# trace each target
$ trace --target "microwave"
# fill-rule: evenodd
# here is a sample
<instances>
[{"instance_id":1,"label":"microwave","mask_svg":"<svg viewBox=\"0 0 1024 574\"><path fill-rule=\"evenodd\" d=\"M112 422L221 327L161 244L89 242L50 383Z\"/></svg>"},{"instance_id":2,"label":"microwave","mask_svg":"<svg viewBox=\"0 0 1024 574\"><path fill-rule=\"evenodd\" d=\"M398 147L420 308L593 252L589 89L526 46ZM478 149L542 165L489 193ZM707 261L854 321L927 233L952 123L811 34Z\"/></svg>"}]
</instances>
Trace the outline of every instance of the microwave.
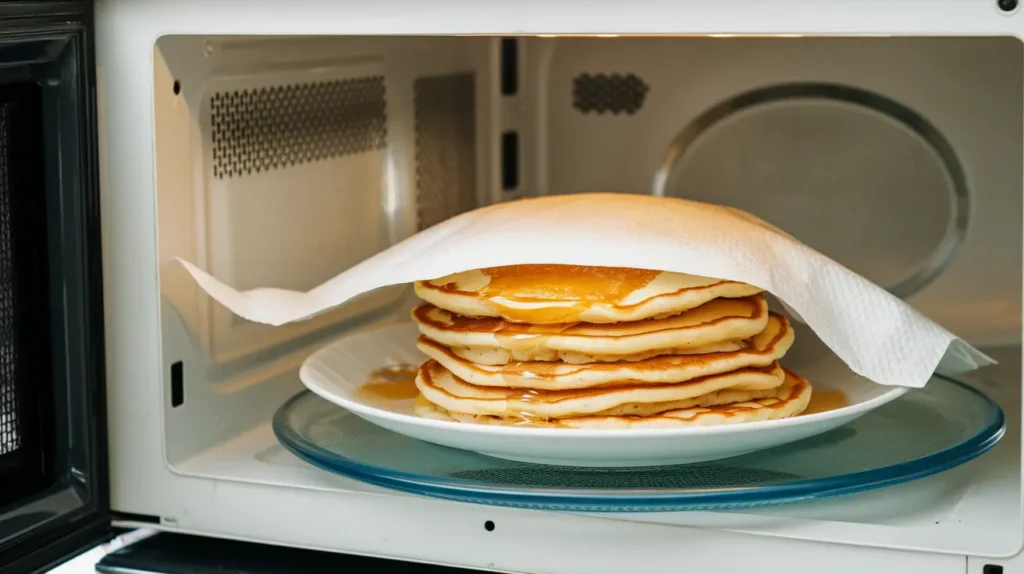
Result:
<instances>
[{"instance_id":1,"label":"microwave","mask_svg":"<svg viewBox=\"0 0 1024 574\"><path fill-rule=\"evenodd\" d=\"M838 0L822 4L788 0L577 2L502 1L250 2L101 0L1 3L0 143L9 145L0 174L32 171L38 182L18 183L24 215L5 215L5 179L0 176L0 281L0 302L45 285L45 297L15 304L8 324L0 303L0 339L25 353L9 372L0 352L0 405L21 424L17 482L0 473L0 564L18 572L44 569L124 528L140 528L503 572L618 572L625 568L784 572L989 574L1024 572L1021 436L1021 351L1024 254L1024 9L1017 0ZM963 378L996 400L1006 414L1007 434L992 451L958 468L904 484L825 500L725 511L592 514L477 505L400 493L326 472L296 458L276 441L270 421L282 404L304 388L297 372L305 357L341 336L407 318L414 299L409 285L381 290L309 319L277 327L245 321L206 296L176 261L180 257L239 289L269 286L304 291L407 237L476 207L535 196L608 190L694 199L746 209L876 283L999 361ZM24 136L4 129L4 102L22 97L29 103L7 121L34 122Z\"/></svg>"}]
</instances>

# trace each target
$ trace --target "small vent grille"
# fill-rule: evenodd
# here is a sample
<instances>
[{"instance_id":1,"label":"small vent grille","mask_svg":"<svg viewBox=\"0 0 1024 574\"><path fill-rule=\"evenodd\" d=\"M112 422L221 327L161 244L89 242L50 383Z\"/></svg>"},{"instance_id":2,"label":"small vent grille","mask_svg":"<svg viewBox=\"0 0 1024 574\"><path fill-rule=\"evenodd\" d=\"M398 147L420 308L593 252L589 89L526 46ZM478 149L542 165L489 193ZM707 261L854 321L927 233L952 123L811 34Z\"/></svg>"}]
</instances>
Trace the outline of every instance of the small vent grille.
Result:
<instances>
[{"instance_id":1,"label":"small vent grille","mask_svg":"<svg viewBox=\"0 0 1024 574\"><path fill-rule=\"evenodd\" d=\"M14 296L14 276L12 246L11 211L11 167L8 162L12 152L10 145L12 138L12 120L17 112L15 103L9 102L0 106L0 456L20 449L22 440L20 428L17 381L18 377L14 336L16 332Z\"/></svg>"},{"instance_id":2,"label":"small vent grille","mask_svg":"<svg viewBox=\"0 0 1024 574\"><path fill-rule=\"evenodd\" d=\"M631 115L641 110L650 88L644 80L633 74L594 74L583 74L573 79L573 105L576 110L586 114L592 113L601 114L610 113L614 115L624 114Z\"/></svg>"},{"instance_id":3,"label":"small vent grille","mask_svg":"<svg viewBox=\"0 0 1024 574\"><path fill-rule=\"evenodd\" d=\"M387 139L385 85L383 76L358 78L286 85L216 93L211 97L211 112L214 176L221 179L235 177L384 148Z\"/></svg>"},{"instance_id":4,"label":"small vent grille","mask_svg":"<svg viewBox=\"0 0 1024 574\"><path fill-rule=\"evenodd\" d=\"M476 142L475 77L471 72L417 79L414 84L416 177L418 226L421 230L454 216L477 207L475 146Z\"/></svg>"}]
</instances>

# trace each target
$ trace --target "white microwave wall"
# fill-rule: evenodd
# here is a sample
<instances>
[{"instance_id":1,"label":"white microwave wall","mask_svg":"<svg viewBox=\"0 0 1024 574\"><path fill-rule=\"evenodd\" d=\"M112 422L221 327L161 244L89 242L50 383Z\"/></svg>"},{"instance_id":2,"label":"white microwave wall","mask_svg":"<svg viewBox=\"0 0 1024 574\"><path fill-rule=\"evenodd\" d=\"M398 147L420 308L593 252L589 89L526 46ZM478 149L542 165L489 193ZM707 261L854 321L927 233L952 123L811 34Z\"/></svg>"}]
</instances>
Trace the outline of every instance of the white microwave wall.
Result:
<instances>
[{"instance_id":1,"label":"white microwave wall","mask_svg":"<svg viewBox=\"0 0 1024 574\"><path fill-rule=\"evenodd\" d=\"M312 1L289 5L287 18L263 4L241 12L214 4L185 3L172 10L146 2L99 5L99 93L103 173L112 503L125 525L146 523L181 531L463 565L539 571L589 538L610 546L565 571L616 569L615 552L650 545L668 565L681 540L697 563L729 543L811 557L827 550L845 559L835 568L963 572L964 555L980 564L1017 554L1024 539L1021 505L1020 410L1024 53L1007 17L951 2L989 37L524 37L424 35L472 31L472 17L446 19L397 1L387 10L325 8ZM307 322L276 328L245 322L206 298L172 260L182 256L239 288L270 286L305 290L423 228L472 207L526 196L583 191L654 193L730 204L752 211L903 297L938 322L999 356L1001 367L972 381L999 399L1009 418L1008 435L996 450L968 467L899 487L834 501L731 513L681 513L593 518L469 506L391 493L310 468L278 447L268 425L275 408L302 388L295 371L304 356L337 335L380 322L405 320L411 300L408 288L384 289ZM608 9L575 10L562 3L544 22L563 31L658 31L662 19L608 19ZM761 30L782 21L658 5L694 30ZM947 15L921 15L910 2L892 5L891 24L951 31L959 23ZM493 6L473 17L481 30L510 32L526 19ZM828 16L799 20L806 31L863 21L838 2ZM458 551L423 533L463 539ZM510 48L516 56L514 90L506 66ZM804 13L795 4L782 2L776 15ZM513 551L523 545L543 549L529 557ZM793 350L795 355L821 352L810 343ZM479 527L486 518L500 525L492 534ZM888 552L880 548L916 549L926 554ZM825 547L798 539L839 543Z\"/></svg>"}]
</instances>

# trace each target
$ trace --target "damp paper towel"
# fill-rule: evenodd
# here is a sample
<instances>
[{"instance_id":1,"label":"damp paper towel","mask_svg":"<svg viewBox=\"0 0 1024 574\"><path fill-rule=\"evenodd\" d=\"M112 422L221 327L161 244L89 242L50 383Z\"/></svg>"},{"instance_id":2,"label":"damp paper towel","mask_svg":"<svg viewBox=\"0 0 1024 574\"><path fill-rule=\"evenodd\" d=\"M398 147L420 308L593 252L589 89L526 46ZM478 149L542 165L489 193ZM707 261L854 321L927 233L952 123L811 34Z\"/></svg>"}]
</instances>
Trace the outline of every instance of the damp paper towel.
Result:
<instances>
[{"instance_id":1,"label":"damp paper towel","mask_svg":"<svg viewBox=\"0 0 1024 574\"><path fill-rule=\"evenodd\" d=\"M464 213L421 232L365 260L305 293L265 287L239 292L179 258L201 288L235 314L255 322L278 325L312 317L361 294L381 287L430 279L477 268L528 263L628 267L677 272L748 283L775 295L799 321L806 323L853 372L880 384L922 388L935 371L956 375L994 362L989 358L881 288L756 217L737 209L673 198L611 193L589 193L525 199L493 205Z\"/></svg>"}]
</instances>

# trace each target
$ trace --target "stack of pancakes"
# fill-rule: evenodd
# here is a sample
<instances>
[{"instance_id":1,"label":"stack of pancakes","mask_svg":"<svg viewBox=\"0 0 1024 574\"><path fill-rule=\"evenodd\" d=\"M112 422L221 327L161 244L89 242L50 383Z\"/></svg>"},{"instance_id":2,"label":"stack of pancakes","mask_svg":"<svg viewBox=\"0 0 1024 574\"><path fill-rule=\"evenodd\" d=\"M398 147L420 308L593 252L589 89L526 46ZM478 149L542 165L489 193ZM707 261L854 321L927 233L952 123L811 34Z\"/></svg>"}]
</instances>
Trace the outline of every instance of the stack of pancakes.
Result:
<instances>
[{"instance_id":1,"label":"stack of pancakes","mask_svg":"<svg viewBox=\"0 0 1024 574\"><path fill-rule=\"evenodd\" d=\"M746 284L673 273L623 268L552 265L521 265L469 271L415 284L416 294L427 303L412 311L421 333L417 346L430 358L418 368L416 412L424 417L465 422L584 428L638 428L713 425L786 418L803 412L811 396L809 383L778 365L795 338L787 319L770 311L761 290Z\"/></svg>"}]
</instances>

